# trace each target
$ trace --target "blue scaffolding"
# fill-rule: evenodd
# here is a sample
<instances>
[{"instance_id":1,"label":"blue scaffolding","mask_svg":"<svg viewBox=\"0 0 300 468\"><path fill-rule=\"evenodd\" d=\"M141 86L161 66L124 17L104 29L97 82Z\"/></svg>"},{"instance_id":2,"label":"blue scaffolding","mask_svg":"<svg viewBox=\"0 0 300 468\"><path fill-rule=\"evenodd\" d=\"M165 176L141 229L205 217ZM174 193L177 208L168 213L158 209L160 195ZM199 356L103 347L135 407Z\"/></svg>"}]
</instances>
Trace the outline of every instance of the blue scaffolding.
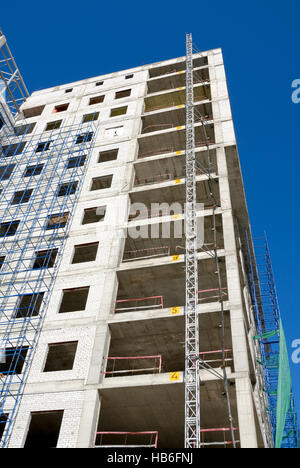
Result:
<instances>
[{"instance_id":1,"label":"blue scaffolding","mask_svg":"<svg viewBox=\"0 0 300 468\"><path fill-rule=\"evenodd\" d=\"M251 295L253 307L255 314L256 324L258 335L253 338L259 342L260 356L259 365L263 366L265 381L265 389L268 399L268 410L272 428L274 444L276 447L276 433L279 425L278 418L279 405L278 398L280 363L280 347L281 341L285 337L280 335L281 325L281 317L274 278L269 247L266 236L254 240L254 245L250 242L251 237L246 232L249 263L249 274ZM289 399L289 407L286 415L281 446L283 448L300 448L299 429L295 408L293 392L290 392ZM289 364L287 371L289 374Z\"/></svg>"},{"instance_id":2,"label":"blue scaffolding","mask_svg":"<svg viewBox=\"0 0 300 468\"><path fill-rule=\"evenodd\" d=\"M32 133L32 126L25 124L16 128L9 136L3 132L0 145L0 306L0 447L7 447L20 403L35 349L68 234L74 211L95 139L97 129L93 121L58 128L39 134Z\"/></svg>"}]
</instances>

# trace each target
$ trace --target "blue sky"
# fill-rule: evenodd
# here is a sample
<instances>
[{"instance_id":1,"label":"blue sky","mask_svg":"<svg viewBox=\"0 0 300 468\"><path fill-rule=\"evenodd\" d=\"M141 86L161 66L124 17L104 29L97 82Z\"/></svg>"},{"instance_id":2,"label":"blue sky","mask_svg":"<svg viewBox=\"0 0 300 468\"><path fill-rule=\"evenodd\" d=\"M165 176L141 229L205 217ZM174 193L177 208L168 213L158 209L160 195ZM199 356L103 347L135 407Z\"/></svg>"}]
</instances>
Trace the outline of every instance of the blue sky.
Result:
<instances>
[{"instance_id":1,"label":"blue sky","mask_svg":"<svg viewBox=\"0 0 300 468\"><path fill-rule=\"evenodd\" d=\"M110 72L183 55L185 51L185 32L192 32L194 41L200 50L222 47L223 51L252 227L255 236L259 236L266 230L268 235L280 304L290 351L292 341L300 338L300 320L298 295L300 254L297 243L300 220L297 214L300 165L299 158L300 135L299 130L300 105L293 104L291 98L291 84L294 79L300 79L299 58L300 37L299 19L300 1L226 1L203 2L192 0L186 3L175 0L171 3L154 0L147 2L103 2L99 1L77 2L53 0L49 3L31 1L2 4L0 25L6 35L28 87L32 91ZM292 364L294 387L298 410L300 416L300 365Z\"/></svg>"}]
</instances>

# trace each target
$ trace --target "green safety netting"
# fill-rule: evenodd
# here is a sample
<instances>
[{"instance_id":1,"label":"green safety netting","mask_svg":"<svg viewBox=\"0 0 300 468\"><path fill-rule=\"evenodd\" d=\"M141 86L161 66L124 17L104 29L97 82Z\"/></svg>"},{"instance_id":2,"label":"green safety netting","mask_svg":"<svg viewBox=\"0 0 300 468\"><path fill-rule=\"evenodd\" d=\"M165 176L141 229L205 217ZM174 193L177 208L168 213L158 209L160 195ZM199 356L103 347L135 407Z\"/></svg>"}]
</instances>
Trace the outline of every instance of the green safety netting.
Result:
<instances>
[{"instance_id":1,"label":"green safety netting","mask_svg":"<svg viewBox=\"0 0 300 468\"><path fill-rule=\"evenodd\" d=\"M276 435L275 448L281 448L283 438L286 419L290 404L291 392L292 386L289 362L288 354L285 336L282 324L280 320L280 340L279 363L279 370L277 398L277 412Z\"/></svg>"}]
</instances>

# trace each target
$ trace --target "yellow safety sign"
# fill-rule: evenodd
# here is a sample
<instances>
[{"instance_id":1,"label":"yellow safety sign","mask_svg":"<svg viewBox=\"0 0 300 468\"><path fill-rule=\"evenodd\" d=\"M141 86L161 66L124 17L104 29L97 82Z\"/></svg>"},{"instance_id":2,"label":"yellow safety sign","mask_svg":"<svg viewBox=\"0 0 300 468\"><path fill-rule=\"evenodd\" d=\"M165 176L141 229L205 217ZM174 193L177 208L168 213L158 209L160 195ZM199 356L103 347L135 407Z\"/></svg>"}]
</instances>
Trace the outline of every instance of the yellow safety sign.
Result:
<instances>
[{"instance_id":1,"label":"yellow safety sign","mask_svg":"<svg viewBox=\"0 0 300 468\"><path fill-rule=\"evenodd\" d=\"M170 381L179 381L180 379L180 372L170 372Z\"/></svg>"},{"instance_id":2,"label":"yellow safety sign","mask_svg":"<svg viewBox=\"0 0 300 468\"><path fill-rule=\"evenodd\" d=\"M172 261L179 261L181 259L181 255L173 255L172 257Z\"/></svg>"}]
</instances>

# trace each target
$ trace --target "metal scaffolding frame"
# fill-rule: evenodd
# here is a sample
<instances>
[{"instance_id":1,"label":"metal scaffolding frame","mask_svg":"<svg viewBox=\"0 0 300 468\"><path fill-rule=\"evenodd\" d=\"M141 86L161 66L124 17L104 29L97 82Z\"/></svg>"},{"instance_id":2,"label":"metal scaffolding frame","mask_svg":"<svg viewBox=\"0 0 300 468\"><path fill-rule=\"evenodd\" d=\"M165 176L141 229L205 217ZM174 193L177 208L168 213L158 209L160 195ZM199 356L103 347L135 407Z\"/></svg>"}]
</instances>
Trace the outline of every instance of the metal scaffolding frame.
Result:
<instances>
[{"instance_id":1,"label":"metal scaffolding frame","mask_svg":"<svg viewBox=\"0 0 300 468\"><path fill-rule=\"evenodd\" d=\"M41 329L69 230L75 208L97 130L94 123L80 123L40 134L30 134L30 126L25 126L24 133L18 136L14 131L11 136L4 135L0 143L0 221L1 261L0 278L1 289L0 304L0 325L2 358L6 357L6 363L1 363L0 384L0 424L5 424L0 447L7 447Z\"/></svg>"},{"instance_id":2,"label":"metal scaffolding frame","mask_svg":"<svg viewBox=\"0 0 300 468\"><path fill-rule=\"evenodd\" d=\"M280 320L281 316L276 289L269 247L266 235L262 238L254 239L254 246L252 249L251 235L246 232L246 236L249 264L248 272L252 302L256 323L261 361L257 363L263 368L266 394L268 403L268 413L271 424L271 431L273 435L273 446L276 438L277 418L277 395L279 376L279 363L280 341L278 334L280 327ZM282 444L282 448L300 448L299 428L295 406L293 393L290 394L290 404L286 419Z\"/></svg>"},{"instance_id":3,"label":"metal scaffolding frame","mask_svg":"<svg viewBox=\"0 0 300 468\"><path fill-rule=\"evenodd\" d=\"M21 106L29 96L29 93L19 70L13 56L7 43L6 38L0 28L0 78L4 84L7 95L6 98L6 103L10 110L12 115L16 115L20 110Z\"/></svg>"}]
</instances>

